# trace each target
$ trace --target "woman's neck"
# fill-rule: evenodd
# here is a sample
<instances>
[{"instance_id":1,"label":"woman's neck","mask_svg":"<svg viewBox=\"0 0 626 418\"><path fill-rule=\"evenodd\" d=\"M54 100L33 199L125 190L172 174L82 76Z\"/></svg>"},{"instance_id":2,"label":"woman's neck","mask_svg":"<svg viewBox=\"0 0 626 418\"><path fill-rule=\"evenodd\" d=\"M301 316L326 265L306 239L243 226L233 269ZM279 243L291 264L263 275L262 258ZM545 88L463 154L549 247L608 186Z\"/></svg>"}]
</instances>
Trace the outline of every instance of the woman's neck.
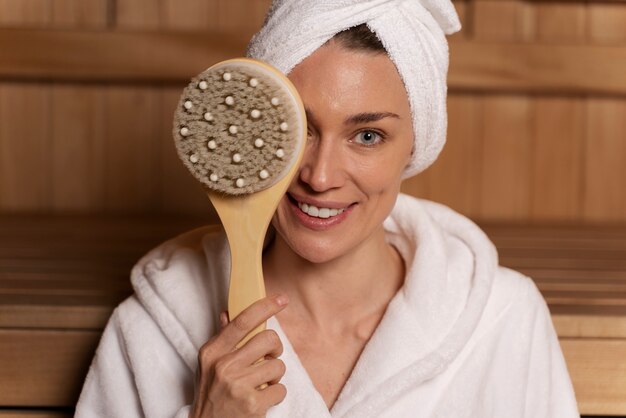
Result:
<instances>
[{"instance_id":1,"label":"woman's neck","mask_svg":"<svg viewBox=\"0 0 626 418\"><path fill-rule=\"evenodd\" d=\"M382 228L365 242L348 253L324 263L313 263L301 257L292 250L278 234L264 255L263 261L265 281L268 295L279 292L285 293L290 297L289 316L299 323L305 323L323 333L340 334L349 329L353 330L363 321L375 315L381 316L389 302L403 284L405 272L403 260L395 249L385 241L384 231Z\"/></svg>"}]
</instances>

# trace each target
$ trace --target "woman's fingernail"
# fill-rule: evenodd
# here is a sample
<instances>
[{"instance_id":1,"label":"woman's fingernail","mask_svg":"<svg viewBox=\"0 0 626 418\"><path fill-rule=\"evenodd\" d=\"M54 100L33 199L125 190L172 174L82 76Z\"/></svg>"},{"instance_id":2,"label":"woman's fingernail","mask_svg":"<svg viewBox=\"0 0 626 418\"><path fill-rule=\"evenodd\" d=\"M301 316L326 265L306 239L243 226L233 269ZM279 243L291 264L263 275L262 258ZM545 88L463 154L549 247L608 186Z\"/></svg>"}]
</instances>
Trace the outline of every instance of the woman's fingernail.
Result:
<instances>
[{"instance_id":1,"label":"woman's fingernail","mask_svg":"<svg viewBox=\"0 0 626 418\"><path fill-rule=\"evenodd\" d=\"M275 297L276 302L281 306L282 306L286 305L289 301L288 296L284 294L280 294Z\"/></svg>"}]
</instances>

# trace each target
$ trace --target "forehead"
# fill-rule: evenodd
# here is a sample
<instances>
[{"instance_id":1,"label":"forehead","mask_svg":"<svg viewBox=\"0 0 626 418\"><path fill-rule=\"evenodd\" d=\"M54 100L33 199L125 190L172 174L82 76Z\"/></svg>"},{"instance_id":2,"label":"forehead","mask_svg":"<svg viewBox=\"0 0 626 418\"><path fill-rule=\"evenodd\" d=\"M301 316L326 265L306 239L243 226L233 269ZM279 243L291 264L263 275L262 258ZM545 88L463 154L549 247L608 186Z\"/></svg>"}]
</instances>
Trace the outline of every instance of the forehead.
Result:
<instances>
[{"instance_id":1,"label":"forehead","mask_svg":"<svg viewBox=\"0 0 626 418\"><path fill-rule=\"evenodd\" d=\"M375 111L386 111L406 115L409 111L408 101L404 85L393 63L386 54L348 49L336 43L332 42L317 50L294 68L288 76L299 92L306 107L311 109L316 113L331 111L346 114Z\"/></svg>"}]
</instances>

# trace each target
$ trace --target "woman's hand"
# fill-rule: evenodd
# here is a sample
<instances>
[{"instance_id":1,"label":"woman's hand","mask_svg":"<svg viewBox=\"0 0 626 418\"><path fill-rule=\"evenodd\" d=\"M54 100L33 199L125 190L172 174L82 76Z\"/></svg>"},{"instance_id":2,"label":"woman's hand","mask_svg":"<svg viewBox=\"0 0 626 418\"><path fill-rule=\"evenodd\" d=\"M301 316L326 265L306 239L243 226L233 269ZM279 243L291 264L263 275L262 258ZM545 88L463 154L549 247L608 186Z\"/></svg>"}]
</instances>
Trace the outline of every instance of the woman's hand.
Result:
<instances>
[{"instance_id":1,"label":"woman's hand","mask_svg":"<svg viewBox=\"0 0 626 418\"><path fill-rule=\"evenodd\" d=\"M198 359L198 371L196 383L195 399L191 411L190 418L214 418L265 417L267 410L272 406L281 402L286 396L286 387L278 382L285 372L285 364L277 358L283 351L282 343L274 330L265 330L257 334L241 347L236 349L237 344L257 326L282 310L288 302L285 295L262 298L244 310L230 324L225 311L220 315L221 331L200 348ZM265 383L269 384L263 389L258 388ZM260 358L265 360L255 364Z\"/></svg>"}]
</instances>

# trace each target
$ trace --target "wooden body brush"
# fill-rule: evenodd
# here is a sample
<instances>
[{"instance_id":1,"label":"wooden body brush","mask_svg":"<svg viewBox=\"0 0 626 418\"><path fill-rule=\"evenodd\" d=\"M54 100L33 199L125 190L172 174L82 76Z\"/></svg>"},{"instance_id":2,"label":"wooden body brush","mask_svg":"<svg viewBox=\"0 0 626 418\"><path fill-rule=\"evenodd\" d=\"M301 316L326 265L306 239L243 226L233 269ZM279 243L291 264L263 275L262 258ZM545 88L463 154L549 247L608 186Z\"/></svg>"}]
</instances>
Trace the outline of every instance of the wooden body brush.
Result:
<instances>
[{"instance_id":1,"label":"wooden body brush","mask_svg":"<svg viewBox=\"0 0 626 418\"><path fill-rule=\"evenodd\" d=\"M183 92L174 117L174 139L179 156L195 178L202 183L219 216L227 235L231 254L231 268L228 307L231 320L252 303L265 296L262 262L263 243L268 226L279 202L285 193L300 164L306 138L306 118L303 105L295 88L287 78L276 69L260 61L241 58L218 63L194 78ZM263 323L240 342L239 347L266 327Z\"/></svg>"}]
</instances>

